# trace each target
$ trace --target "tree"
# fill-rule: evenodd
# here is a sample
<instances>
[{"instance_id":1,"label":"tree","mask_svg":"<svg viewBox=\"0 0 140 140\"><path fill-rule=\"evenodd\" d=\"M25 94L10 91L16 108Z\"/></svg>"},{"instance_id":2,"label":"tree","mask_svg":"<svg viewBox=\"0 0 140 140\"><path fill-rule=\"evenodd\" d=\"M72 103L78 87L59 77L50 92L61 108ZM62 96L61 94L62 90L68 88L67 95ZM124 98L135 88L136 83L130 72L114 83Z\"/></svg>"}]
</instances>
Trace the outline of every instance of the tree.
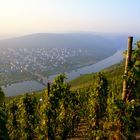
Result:
<instances>
[{"instance_id":1,"label":"tree","mask_svg":"<svg viewBox=\"0 0 140 140\"><path fill-rule=\"evenodd\" d=\"M101 73L100 72L97 76L96 82L96 86L91 92L90 98L89 101L89 116L88 120L90 128L89 127L90 132L89 130L89 135L90 139L96 139L98 137L102 139L104 139L104 133L102 127L103 129L103 124L105 116L107 106L108 90L108 82L105 76Z\"/></svg>"},{"instance_id":2,"label":"tree","mask_svg":"<svg viewBox=\"0 0 140 140\"><path fill-rule=\"evenodd\" d=\"M37 100L35 96L33 95L35 94L26 94L24 98L23 97L23 101L25 112L25 117L24 115L25 119L25 123L26 123L24 130L25 128L25 132L27 136L28 137L26 138L31 140L36 138L36 133L35 131L38 124L38 120L37 109Z\"/></svg>"},{"instance_id":3,"label":"tree","mask_svg":"<svg viewBox=\"0 0 140 140\"><path fill-rule=\"evenodd\" d=\"M68 134L70 130L70 127L72 127L72 112L70 102L71 104L71 97L70 86L65 82L66 76L62 74L57 77L56 77L51 86L49 98L49 103L48 112L47 114L49 118L49 123L52 124L48 126L48 134L49 139L66 139L66 137Z\"/></svg>"},{"instance_id":4,"label":"tree","mask_svg":"<svg viewBox=\"0 0 140 140\"><path fill-rule=\"evenodd\" d=\"M9 139L8 132L7 127L6 129L7 119L7 115L5 107L5 103L3 103L3 100L5 96L4 97L4 93L0 87L0 139L3 140L8 140Z\"/></svg>"}]
</instances>

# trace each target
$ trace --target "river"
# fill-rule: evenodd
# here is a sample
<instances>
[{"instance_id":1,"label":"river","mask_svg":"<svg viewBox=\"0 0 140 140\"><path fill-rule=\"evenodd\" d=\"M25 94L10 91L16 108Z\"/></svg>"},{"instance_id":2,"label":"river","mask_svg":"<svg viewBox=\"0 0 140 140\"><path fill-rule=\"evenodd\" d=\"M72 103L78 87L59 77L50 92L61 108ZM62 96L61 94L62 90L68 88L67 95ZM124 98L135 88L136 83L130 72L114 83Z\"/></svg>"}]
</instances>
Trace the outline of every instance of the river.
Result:
<instances>
[{"instance_id":1,"label":"river","mask_svg":"<svg viewBox=\"0 0 140 140\"><path fill-rule=\"evenodd\" d=\"M80 68L76 70L71 71L70 73L66 73L67 77L68 77L68 81L69 81L81 75L81 74L85 74L90 73L97 72L112 65L117 63L121 61L124 57L122 55L123 50L120 50L118 51L113 55L103 60L98 62L98 63ZM36 81L23 81L25 82L16 83L11 85L3 86L2 87L3 90L7 97L8 96L13 96L25 93L41 90L45 88L45 86L41 84ZM48 78L50 80L48 81L52 81L57 75L53 75Z\"/></svg>"},{"instance_id":2,"label":"river","mask_svg":"<svg viewBox=\"0 0 140 140\"><path fill-rule=\"evenodd\" d=\"M25 93L29 93L34 91L38 91L44 89L45 87L45 86L41 84L36 81L32 80L33 81L26 81L13 84L5 86L2 86L2 90L3 90L6 96L13 96Z\"/></svg>"},{"instance_id":3,"label":"river","mask_svg":"<svg viewBox=\"0 0 140 140\"><path fill-rule=\"evenodd\" d=\"M103 60L98 62L98 63L91 65L81 68L80 68L76 70L71 71L73 72L67 73L66 74L68 78L68 82L69 81L81 75L82 74L86 74L90 73L97 72L112 65L120 62L124 58L122 54L124 51L122 50L118 50L115 54ZM53 75L49 77L50 82L51 81L58 75Z\"/></svg>"}]
</instances>

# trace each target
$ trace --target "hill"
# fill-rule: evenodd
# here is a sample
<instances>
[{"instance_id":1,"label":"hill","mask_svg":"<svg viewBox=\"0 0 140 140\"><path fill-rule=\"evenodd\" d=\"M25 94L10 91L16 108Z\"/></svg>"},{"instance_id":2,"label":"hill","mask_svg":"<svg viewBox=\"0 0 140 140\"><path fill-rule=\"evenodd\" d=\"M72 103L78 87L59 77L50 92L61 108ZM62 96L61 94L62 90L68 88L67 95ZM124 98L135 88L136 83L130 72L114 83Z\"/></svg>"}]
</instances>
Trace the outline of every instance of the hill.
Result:
<instances>
[{"instance_id":1,"label":"hill","mask_svg":"<svg viewBox=\"0 0 140 140\"><path fill-rule=\"evenodd\" d=\"M124 71L124 63L123 61L119 63L111 66L105 69L101 70L101 72L103 72L107 78L108 80L112 81L116 79L121 79L121 81L118 80L120 84L122 82L122 78ZM85 74L80 76L69 82L73 91L74 90L81 88L90 87L88 86L92 85L97 73L93 73L89 74Z\"/></svg>"},{"instance_id":2,"label":"hill","mask_svg":"<svg viewBox=\"0 0 140 140\"><path fill-rule=\"evenodd\" d=\"M123 47L125 40L123 39L127 37L124 35L116 35L112 37L112 35L95 33L57 33L37 33L35 34L27 35L23 36L15 37L17 38L12 38L8 39L0 40L0 45L7 45L7 47L32 47L45 47L49 48L56 47L60 48L63 47L78 47L76 48L86 47L90 48L97 47L101 48L106 47L110 49L119 49L122 47Z\"/></svg>"},{"instance_id":3,"label":"hill","mask_svg":"<svg viewBox=\"0 0 140 140\"><path fill-rule=\"evenodd\" d=\"M116 51L124 49L126 45L125 36L120 35L116 35L112 37L113 36L108 34L88 33L58 33L60 34L52 33L39 33L37 34L33 34L4 40L0 40L0 49L1 47L0 56L0 66L1 78L5 80L0 80L0 85L5 85L14 83L18 81L23 81L27 80L40 79L40 77L49 77L50 75L54 75L60 73L66 72L70 72L79 68L89 65L94 64L108 57L113 55ZM41 75L41 76L36 78L37 75ZM16 77L12 76L15 75ZM7 77L12 77L10 78Z\"/></svg>"},{"instance_id":4,"label":"hill","mask_svg":"<svg viewBox=\"0 0 140 140\"><path fill-rule=\"evenodd\" d=\"M58 34L54 33L37 33L39 34L35 34L27 35L10 39L0 40L0 47L3 48L28 48L26 49L33 48L31 49L38 48L48 48L46 49L56 48L60 49L61 48L82 49L84 49L86 52L87 50L87 56L94 56L95 59L101 58L100 60L113 54L114 52L123 48L126 46L125 36L120 35L112 37L112 36L107 34L87 33L62 33Z\"/></svg>"}]
</instances>

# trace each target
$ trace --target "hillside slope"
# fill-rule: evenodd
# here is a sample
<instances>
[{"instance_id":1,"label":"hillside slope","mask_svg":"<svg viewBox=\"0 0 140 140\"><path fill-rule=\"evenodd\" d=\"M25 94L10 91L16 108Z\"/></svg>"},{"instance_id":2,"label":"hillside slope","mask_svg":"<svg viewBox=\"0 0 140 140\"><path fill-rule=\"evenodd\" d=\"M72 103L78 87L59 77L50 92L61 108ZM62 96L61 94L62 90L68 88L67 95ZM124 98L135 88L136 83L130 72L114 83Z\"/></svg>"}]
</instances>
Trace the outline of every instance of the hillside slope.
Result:
<instances>
[{"instance_id":1,"label":"hillside slope","mask_svg":"<svg viewBox=\"0 0 140 140\"><path fill-rule=\"evenodd\" d=\"M104 72L105 76L106 74L107 79L112 81L117 79L121 79L121 81L117 80L120 82L122 82L122 80L124 69L124 62L120 62L120 63L113 65L99 72ZM92 74L88 74L82 75L73 80L69 82L71 86L72 89L74 90L80 88L88 87L92 84L94 83L94 79L96 75L96 73L90 73Z\"/></svg>"}]
</instances>

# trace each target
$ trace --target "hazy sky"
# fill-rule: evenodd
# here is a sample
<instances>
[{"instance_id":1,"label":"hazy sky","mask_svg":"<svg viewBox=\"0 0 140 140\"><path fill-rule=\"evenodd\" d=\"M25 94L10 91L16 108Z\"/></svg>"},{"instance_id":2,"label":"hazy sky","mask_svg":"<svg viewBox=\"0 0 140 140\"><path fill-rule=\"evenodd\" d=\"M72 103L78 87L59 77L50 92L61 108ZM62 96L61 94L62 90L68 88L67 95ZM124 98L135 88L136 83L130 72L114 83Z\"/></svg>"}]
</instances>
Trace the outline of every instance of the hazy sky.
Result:
<instances>
[{"instance_id":1,"label":"hazy sky","mask_svg":"<svg viewBox=\"0 0 140 140\"><path fill-rule=\"evenodd\" d=\"M75 32L79 31L102 32L116 32L127 33L140 34L140 0L0 0L0 35L17 35L34 33L43 32Z\"/></svg>"}]
</instances>

